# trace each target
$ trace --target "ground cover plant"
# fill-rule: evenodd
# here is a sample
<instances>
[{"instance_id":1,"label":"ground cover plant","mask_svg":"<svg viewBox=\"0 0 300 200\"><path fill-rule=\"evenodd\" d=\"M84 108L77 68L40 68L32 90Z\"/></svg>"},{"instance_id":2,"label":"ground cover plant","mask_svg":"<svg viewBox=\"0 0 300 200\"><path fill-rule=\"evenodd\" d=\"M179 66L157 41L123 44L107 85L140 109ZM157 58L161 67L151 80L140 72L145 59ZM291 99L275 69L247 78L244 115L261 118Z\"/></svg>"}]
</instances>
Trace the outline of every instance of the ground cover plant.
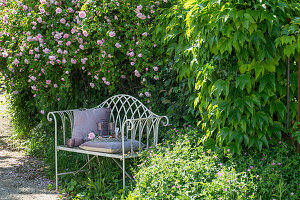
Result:
<instances>
[{"instance_id":1,"label":"ground cover plant","mask_svg":"<svg viewBox=\"0 0 300 200\"><path fill-rule=\"evenodd\" d=\"M153 149L146 152L137 166L136 181L136 185L131 194L129 194L128 199L297 199L300 194L300 170L298 166L300 161L300 156L295 152L295 148L289 147L284 141L260 152L258 150L244 151L239 154L232 154L230 149L216 149L212 150L202 144L204 134L199 130L192 128L177 129L173 128L165 134L169 136L157 149Z\"/></svg>"}]
</instances>

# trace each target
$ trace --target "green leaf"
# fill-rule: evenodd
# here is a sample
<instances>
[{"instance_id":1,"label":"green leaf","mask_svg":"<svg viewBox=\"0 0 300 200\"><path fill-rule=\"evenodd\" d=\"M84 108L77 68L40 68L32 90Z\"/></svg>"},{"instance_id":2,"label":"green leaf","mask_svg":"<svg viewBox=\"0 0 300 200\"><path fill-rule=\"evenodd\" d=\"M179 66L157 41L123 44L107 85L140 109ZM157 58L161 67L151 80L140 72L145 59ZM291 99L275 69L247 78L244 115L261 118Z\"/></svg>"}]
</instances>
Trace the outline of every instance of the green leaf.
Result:
<instances>
[{"instance_id":1,"label":"green leaf","mask_svg":"<svg viewBox=\"0 0 300 200\"><path fill-rule=\"evenodd\" d=\"M267 140L266 136L264 136L261 138L262 142L266 145L265 146L269 147L269 144Z\"/></svg>"},{"instance_id":2,"label":"green leaf","mask_svg":"<svg viewBox=\"0 0 300 200\"><path fill-rule=\"evenodd\" d=\"M250 74L248 73L246 74L240 75L240 76L236 78L235 87L237 87L235 88L240 87L241 91L242 89L243 91L246 86L248 92L249 93L251 89Z\"/></svg>"},{"instance_id":3,"label":"green leaf","mask_svg":"<svg viewBox=\"0 0 300 200\"><path fill-rule=\"evenodd\" d=\"M211 95L214 94L215 94L216 97L220 97L220 96L222 93L223 91L225 95L228 95L229 90L228 92L227 89L227 83L223 80L219 79L219 81L218 79L212 87L211 91Z\"/></svg>"},{"instance_id":4,"label":"green leaf","mask_svg":"<svg viewBox=\"0 0 300 200\"><path fill-rule=\"evenodd\" d=\"M215 139L211 138L210 138L206 140L204 144L204 149L208 150L209 149L214 150L215 148L216 143Z\"/></svg>"},{"instance_id":5,"label":"green leaf","mask_svg":"<svg viewBox=\"0 0 300 200\"><path fill-rule=\"evenodd\" d=\"M244 133L244 135L243 133L245 143L248 147L249 143L249 139L248 135Z\"/></svg>"},{"instance_id":6,"label":"green leaf","mask_svg":"<svg viewBox=\"0 0 300 200\"><path fill-rule=\"evenodd\" d=\"M249 23L254 23L255 22L251 15L249 13L245 13L243 19L243 21L242 22L245 29L248 29L249 25Z\"/></svg>"},{"instance_id":7,"label":"green leaf","mask_svg":"<svg viewBox=\"0 0 300 200\"><path fill-rule=\"evenodd\" d=\"M243 74L248 71L248 70L250 66L250 64L242 64L239 68L240 72Z\"/></svg>"},{"instance_id":8,"label":"green leaf","mask_svg":"<svg viewBox=\"0 0 300 200\"><path fill-rule=\"evenodd\" d=\"M252 94L251 97L253 102L260 108L261 108L261 103L257 96L254 94Z\"/></svg>"},{"instance_id":9,"label":"green leaf","mask_svg":"<svg viewBox=\"0 0 300 200\"><path fill-rule=\"evenodd\" d=\"M231 55L232 49L232 40L228 38L224 38L224 37L220 39L219 43L217 48L219 49L221 54L222 54L226 51L228 51Z\"/></svg>"},{"instance_id":10,"label":"green leaf","mask_svg":"<svg viewBox=\"0 0 300 200\"><path fill-rule=\"evenodd\" d=\"M294 45L287 45L284 49L284 54L288 57L289 57L296 52L295 51L296 46Z\"/></svg>"},{"instance_id":11,"label":"green leaf","mask_svg":"<svg viewBox=\"0 0 300 200\"><path fill-rule=\"evenodd\" d=\"M232 132L228 127L225 127L221 129L219 135L220 135L220 139L221 145L225 139L226 141L226 138L230 137L230 136Z\"/></svg>"},{"instance_id":12,"label":"green leaf","mask_svg":"<svg viewBox=\"0 0 300 200\"><path fill-rule=\"evenodd\" d=\"M252 34L251 33L250 39L250 43L255 45L258 50L261 46L263 42L264 45L266 42L266 40L263 33L261 33L263 32L259 30L257 31Z\"/></svg>"},{"instance_id":13,"label":"green leaf","mask_svg":"<svg viewBox=\"0 0 300 200\"><path fill-rule=\"evenodd\" d=\"M244 111L244 105L245 107L244 100L243 99L239 97L240 98L237 98L234 102L234 109L239 109L241 112L242 114Z\"/></svg>"},{"instance_id":14,"label":"green leaf","mask_svg":"<svg viewBox=\"0 0 300 200\"><path fill-rule=\"evenodd\" d=\"M263 144L259 139L257 142L259 149L260 152L262 149L262 144Z\"/></svg>"}]
</instances>

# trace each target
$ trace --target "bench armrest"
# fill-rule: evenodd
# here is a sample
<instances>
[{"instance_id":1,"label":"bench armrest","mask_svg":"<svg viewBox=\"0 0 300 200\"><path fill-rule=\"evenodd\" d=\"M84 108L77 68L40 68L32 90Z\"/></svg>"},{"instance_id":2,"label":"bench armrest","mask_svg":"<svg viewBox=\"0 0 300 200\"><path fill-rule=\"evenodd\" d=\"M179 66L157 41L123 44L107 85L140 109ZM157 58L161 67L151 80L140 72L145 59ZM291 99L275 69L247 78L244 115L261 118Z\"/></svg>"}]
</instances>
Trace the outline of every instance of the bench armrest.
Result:
<instances>
[{"instance_id":1,"label":"bench armrest","mask_svg":"<svg viewBox=\"0 0 300 200\"><path fill-rule=\"evenodd\" d=\"M66 120L69 119L70 123L71 132L73 130L74 120L73 111L76 111L74 110L65 110L63 111L53 111L48 113L47 115L47 119L49 122L54 121L55 127L55 148L57 145L57 139L58 123L57 116L59 116L61 120L63 135L64 146L65 144L66 146Z\"/></svg>"},{"instance_id":2,"label":"bench armrest","mask_svg":"<svg viewBox=\"0 0 300 200\"><path fill-rule=\"evenodd\" d=\"M124 143L125 139L123 138L130 138L127 136L130 136L131 144L131 153L134 153L133 144L134 139L139 141L139 153L143 147L142 145L142 141L143 133L147 132L146 133L146 143L145 145L147 150L149 148L151 143L150 138L151 133L153 133L153 141L152 143L155 147L158 143L158 137L159 127L161 120L166 120L163 122L163 126L168 126L169 124L169 120L167 116L152 116L154 117L142 118L132 119L128 119L124 121L121 128L122 142L122 148L123 156L125 152L126 153L124 150L125 148ZM126 130L126 134L125 136L125 132ZM135 137L138 136L138 138Z\"/></svg>"}]
</instances>

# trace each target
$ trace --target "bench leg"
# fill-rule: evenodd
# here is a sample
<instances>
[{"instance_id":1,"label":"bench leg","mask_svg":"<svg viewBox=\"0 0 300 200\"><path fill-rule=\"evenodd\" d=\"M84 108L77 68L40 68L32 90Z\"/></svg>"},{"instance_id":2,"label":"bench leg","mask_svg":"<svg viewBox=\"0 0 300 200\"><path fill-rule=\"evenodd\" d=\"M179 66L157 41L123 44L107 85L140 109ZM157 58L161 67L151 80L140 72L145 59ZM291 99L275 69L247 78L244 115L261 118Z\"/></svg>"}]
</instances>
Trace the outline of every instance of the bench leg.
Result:
<instances>
[{"instance_id":1,"label":"bench leg","mask_svg":"<svg viewBox=\"0 0 300 200\"><path fill-rule=\"evenodd\" d=\"M58 151L55 147L55 167L56 181L56 189L58 192L58 162L57 153Z\"/></svg>"},{"instance_id":2,"label":"bench leg","mask_svg":"<svg viewBox=\"0 0 300 200\"><path fill-rule=\"evenodd\" d=\"M125 174L125 158L123 158L122 162L123 160L123 189L125 193L125 177L126 179Z\"/></svg>"},{"instance_id":3,"label":"bench leg","mask_svg":"<svg viewBox=\"0 0 300 200\"><path fill-rule=\"evenodd\" d=\"M87 155L87 159L89 164L88 163L89 169L90 171L91 168L90 161L90 157L91 156Z\"/></svg>"}]
</instances>

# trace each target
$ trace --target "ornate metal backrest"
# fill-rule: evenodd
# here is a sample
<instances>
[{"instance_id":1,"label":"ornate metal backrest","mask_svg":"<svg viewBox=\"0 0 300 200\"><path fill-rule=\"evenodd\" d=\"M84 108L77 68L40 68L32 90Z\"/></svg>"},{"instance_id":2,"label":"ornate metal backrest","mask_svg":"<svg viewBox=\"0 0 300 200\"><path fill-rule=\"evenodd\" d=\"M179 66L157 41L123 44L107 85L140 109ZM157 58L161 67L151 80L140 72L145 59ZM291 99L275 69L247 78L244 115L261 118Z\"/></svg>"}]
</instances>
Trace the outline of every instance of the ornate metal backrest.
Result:
<instances>
[{"instance_id":1,"label":"ornate metal backrest","mask_svg":"<svg viewBox=\"0 0 300 200\"><path fill-rule=\"evenodd\" d=\"M134 140L137 139L141 144L143 136L145 140L146 148L147 148L151 145L156 145L158 141L158 132L160 121L163 119L167 120L163 123L164 127L168 125L168 118L165 116L159 116L155 114L150 110L142 103L137 99L128 95L122 94L120 95L116 95L111 97L93 109L107 107L111 107L111 117L110 121L115 123L118 128L123 131L122 132L126 138ZM57 131L62 131L63 135L62 135L64 146L66 143L66 122L70 123L71 133L74 125L74 116L73 112L76 110L67 110L63 111L57 111L49 112L47 116L49 122L54 118L55 126L55 142L57 147L57 140L58 138ZM57 122L56 115L60 116L61 123ZM153 136L153 143L149 140ZM130 151L133 153L133 149Z\"/></svg>"},{"instance_id":2,"label":"ornate metal backrest","mask_svg":"<svg viewBox=\"0 0 300 200\"><path fill-rule=\"evenodd\" d=\"M117 127L121 127L126 120L129 119L135 119L153 117L158 116L151 111L142 103L137 99L131 96L123 94L119 94L121 95L116 95L111 97L102 103L98 106L96 108L110 107L111 109L111 121L115 123Z\"/></svg>"}]
</instances>

